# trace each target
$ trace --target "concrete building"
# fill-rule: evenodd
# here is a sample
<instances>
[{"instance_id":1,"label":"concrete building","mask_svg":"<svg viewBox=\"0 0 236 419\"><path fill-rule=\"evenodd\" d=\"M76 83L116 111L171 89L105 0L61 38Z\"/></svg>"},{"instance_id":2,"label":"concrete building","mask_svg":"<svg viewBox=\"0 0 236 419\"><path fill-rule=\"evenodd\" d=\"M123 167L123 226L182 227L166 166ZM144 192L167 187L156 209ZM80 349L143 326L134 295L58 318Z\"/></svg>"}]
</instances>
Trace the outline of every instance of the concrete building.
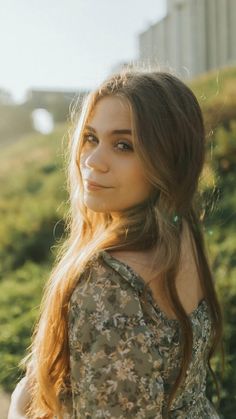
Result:
<instances>
[{"instance_id":1,"label":"concrete building","mask_svg":"<svg viewBox=\"0 0 236 419\"><path fill-rule=\"evenodd\" d=\"M167 0L167 12L165 17L151 26L139 35L139 62L149 63L151 65L171 68L181 76L185 78L189 78L216 68L236 63L236 0Z\"/></svg>"}]
</instances>

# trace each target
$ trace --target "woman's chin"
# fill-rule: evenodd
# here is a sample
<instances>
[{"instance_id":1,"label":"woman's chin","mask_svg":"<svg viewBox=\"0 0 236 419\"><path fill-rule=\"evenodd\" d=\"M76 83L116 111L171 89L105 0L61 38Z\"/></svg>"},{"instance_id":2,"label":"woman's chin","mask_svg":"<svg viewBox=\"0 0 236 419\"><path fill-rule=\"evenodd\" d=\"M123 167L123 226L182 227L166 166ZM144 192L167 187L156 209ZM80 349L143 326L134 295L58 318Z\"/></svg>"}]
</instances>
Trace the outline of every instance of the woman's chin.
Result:
<instances>
[{"instance_id":1,"label":"woman's chin","mask_svg":"<svg viewBox=\"0 0 236 419\"><path fill-rule=\"evenodd\" d=\"M102 200L97 200L92 198L86 197L86 199L84 199L84 205L90 210L96 212L108 212L112 209L110 207L103 202L100 201Z\"/></svg>"}]
</instances>

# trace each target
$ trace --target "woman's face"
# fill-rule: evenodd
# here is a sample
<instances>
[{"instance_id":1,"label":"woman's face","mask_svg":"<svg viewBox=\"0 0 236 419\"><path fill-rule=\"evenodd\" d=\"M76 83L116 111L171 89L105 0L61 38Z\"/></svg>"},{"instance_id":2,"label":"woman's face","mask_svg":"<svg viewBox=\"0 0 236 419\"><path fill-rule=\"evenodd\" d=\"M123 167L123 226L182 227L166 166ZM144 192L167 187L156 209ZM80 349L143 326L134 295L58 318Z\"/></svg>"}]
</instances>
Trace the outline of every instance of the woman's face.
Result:
<instances>
[{"instance_id":1,"label":"woman's face","mask_svg":"<svg viewBox=\"0 0 236 419\"><path fill-rule=\"evenodd\" d=\"M151 187L149 183L145 178L143 169L141 163L133 149L133 138L131 130L131 119L130 110L127 103L122 99L115 97L106 97L99 100L94 109L92 114L88 120L84 134L84 143L80 158L80 167L84 189L84 203L90 209L96 212L108 212L112 215L116 215L120 212L133 206L140 203L148 197L151 191ZM88 181L95 182L103 186L96 189L88 186Z\"/></svg>"}]
</instances>

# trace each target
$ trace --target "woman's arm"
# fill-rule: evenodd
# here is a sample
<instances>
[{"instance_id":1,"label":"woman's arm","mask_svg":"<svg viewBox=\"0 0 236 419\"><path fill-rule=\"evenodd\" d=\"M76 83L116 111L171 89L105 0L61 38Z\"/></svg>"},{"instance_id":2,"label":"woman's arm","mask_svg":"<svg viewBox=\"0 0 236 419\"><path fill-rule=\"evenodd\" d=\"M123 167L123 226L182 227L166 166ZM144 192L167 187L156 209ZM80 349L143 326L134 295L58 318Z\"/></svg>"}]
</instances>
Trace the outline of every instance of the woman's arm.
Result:
<instances>
[{"instance_id":1,"label":"woman's arm","mask_svg":"<svg viewBox=\"0 0 236 419\"><path fill-rule=\"evenodd\" d=\"M69 331L72 393L74 414L76 418L94 417L118 418L125 417L130 418L138 417L148 419L157 419L162 418L162 407L164 395L163 380L161 374L162 358L157 346L153 344L150 330L143 319L139 299L131 287L126 286L118 276L108 277L109 281L105 277L104 271L102 279L92 277L85 288L84 284L77 286L72 298L69 313Z\"/></svg>"},{"instance_id":2,"label":"woman's arm","mask_svg":"<svg viewBox=\"0 0 236 419\"><path fill-rule=\"evenodd\" d=\"M20 380L16 386L16 387L11 396L10 408L9 409L8 415L8 419L26 419L26 410L30 401L31 396L30 395L30 386L32 383L33 369L33 365L32 360L28 365L26 375Z\"/></svg>"},{"instance_id":3,"label":"woman's arm","mask_svg":"<svg viewBox=\"0 0 236 419\"><path fill-rule=\"evenodd\" d=\"M29 402L30 401L29 388L28 382L29 380L27 376L24 376L17 385L11 396L10 408L9 409L8 415L8 419L25 419L26 409Z\"/></svg>"}]
</instances>

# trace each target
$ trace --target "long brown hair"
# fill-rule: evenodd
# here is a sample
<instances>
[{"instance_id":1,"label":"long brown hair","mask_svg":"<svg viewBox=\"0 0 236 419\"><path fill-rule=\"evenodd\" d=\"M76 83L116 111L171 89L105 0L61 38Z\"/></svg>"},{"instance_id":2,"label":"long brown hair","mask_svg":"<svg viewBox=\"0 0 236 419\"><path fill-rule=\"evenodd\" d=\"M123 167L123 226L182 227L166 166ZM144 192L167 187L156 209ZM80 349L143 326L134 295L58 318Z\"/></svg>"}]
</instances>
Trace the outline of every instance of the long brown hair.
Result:
<instances>
[{"instance_id":1,"label":"long brown hair","mask_svg":"<svg viewBox=\"0 0 236 419\"><path fill-rule=\"evenodd\" d=\"M80 111L80 116L69 142L68 167L68 185L70 200L70 206L66 221L68 236L59 250L55 264L45 288L40 311L40 317L33 335L33 339L28 356L22 361L23 365L31 362L32 384L32 398L27 418L51 418L56 414L62 419L62 406L59 398L60 390L68 385L70 372L69 363L68 332L67 315L70 298L82 272L95 254L104 249L146 249L155 246L158 250L154 258L154 265L159 267L156 276L161 276L164 282L168 299L180 323L182 334L182 364L169 399L168 410L179 386L183 383L191 358L193 339L191 323L178 297L175 280L179 266L183 220L187 223L191 232L192 245L196 249L194 254L202 289L210 311L212 323L212 333L208 361L208 365L216 382L215 376L210 365L210 359L215 352L222 337L222 311L214 287L214 281L207 257L204 241L201 213L199 206L198 186L205 159L205 135L203 119L199 103L191 90L176 76L167 72L155 71L127 70L111 76L87 96ZM147 178L153 186L153 191L146 201L123 211L120 219L114 219L107 213L95 213L83 204L83 187L79 165L85 125L97 102L107 96L118 96L129 105L132 117L132 129L134 133L134 149L143 164Z\"/></svg>"}]
</instances>

